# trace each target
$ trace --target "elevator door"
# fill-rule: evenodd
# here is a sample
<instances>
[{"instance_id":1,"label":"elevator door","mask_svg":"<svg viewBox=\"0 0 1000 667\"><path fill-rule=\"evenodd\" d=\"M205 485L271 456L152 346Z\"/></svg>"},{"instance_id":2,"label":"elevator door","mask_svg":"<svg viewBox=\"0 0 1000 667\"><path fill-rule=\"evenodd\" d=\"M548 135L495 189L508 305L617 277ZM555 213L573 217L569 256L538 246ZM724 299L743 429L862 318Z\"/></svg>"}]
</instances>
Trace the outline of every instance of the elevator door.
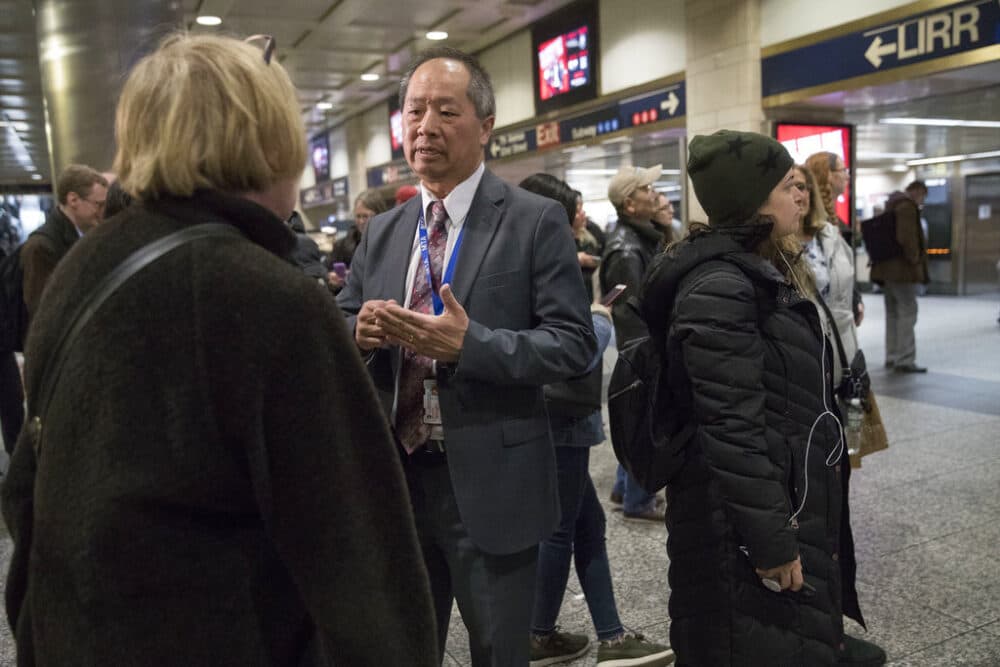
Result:
<instances>
[{"instance_id":1,"label":"elevator door","mask_svg":"<svg viewBox=\"0 0 1000 667\"><path fill-rule=\"evenodd\" d=\"M966 176L965 218L966 240L965 246L964 281L965 294L977 294L995 291L1000 289L997 264L1000 259L1000 173L986 173Z\"/></svg>"}]
</instances>

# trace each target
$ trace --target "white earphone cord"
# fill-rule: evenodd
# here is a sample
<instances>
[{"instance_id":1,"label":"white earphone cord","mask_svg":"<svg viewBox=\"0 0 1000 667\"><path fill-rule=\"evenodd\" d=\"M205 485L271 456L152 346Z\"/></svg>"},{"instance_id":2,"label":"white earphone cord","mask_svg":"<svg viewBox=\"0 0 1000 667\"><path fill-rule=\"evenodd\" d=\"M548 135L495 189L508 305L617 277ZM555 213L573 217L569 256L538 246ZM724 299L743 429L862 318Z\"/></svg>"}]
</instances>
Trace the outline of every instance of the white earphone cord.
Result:
<instances>
[{"instance_id":1,"label":"white earphone cord","mask_svg":"<svg viewBox=\"0 0 1000 667\"><path fill-rule=\"evenodd\" d=\"M845 445L845 436L842 424L837 417L830 409L828 401L825 364L826 334L823 325L823 316L818 306L816 306L821 325L821 372L822 394L824 411L817 416L810 429L806 444L803 468L803 477L804 483L802 499L798 508L789 518L789 524L794 523L798 516L803 510L808 496L809 484L808 463L812 440L815 430L823 418L828 416L834 420L837 425L840 436L838 443L829 454L825 462L827 467L831 467L837 464L842 456ZM779 252L789 271L789 277L803 296L808 295L798 282L792 269L783 253ZM835 326L828 322L827 326Z\"/></svg>"}]
</instances>

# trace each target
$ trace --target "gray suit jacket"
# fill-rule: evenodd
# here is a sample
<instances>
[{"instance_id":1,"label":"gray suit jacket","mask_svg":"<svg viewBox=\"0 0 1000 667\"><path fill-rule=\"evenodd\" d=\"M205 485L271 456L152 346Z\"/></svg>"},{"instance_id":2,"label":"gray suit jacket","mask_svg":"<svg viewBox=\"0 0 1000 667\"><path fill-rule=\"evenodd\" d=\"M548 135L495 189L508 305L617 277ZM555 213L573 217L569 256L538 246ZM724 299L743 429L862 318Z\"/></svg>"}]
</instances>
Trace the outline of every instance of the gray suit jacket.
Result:
<instances>
[{"instance_id":1,"label":"gray suit jacket","mask_svg":"<svg viewBox=\"0 0 1000 667\"><path fill-rule=\"evenodd\" d=\"M534 545L551 534L559 517L552 443L541 385L584 373L597 348L571 231L563 208L554 202L509 185L486 170L464 225L464 236L451 288L471 319L460 358L453 368L437 370L448 463L459 510L470 538L483 550L495 554L513 553ZM371 220L357 249L348 281L337 299L352 328L364 301L395 298L401 305L422 198L416 198ZM391 414L401 351L396 347L378 351L368 363L387 414Z\"/></svg>"}]
</instances>

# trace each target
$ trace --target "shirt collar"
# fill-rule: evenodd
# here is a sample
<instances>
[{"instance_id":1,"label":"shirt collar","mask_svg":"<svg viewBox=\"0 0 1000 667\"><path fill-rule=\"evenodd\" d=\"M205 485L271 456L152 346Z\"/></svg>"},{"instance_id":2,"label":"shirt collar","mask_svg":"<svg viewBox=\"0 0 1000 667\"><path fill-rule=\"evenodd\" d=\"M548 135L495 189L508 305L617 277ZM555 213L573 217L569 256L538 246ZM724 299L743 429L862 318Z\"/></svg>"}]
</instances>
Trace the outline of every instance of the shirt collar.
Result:
<instances>
[{"instance_id":1,"label":"shirt collar","mask_svg":"<svg viewBox=\"0 0 1000 667\"><path fill-rule=\"evenodd\" d=\"M474 196L485 170L485 163L481 161L476 170L465 180L459 184L442 200L448 214L452 227L462 227L471 207ZM422 200L422 210L426 213L428 206L438 199L426 189L422 182L420 188Z\"/></svg>"}]
</instances>

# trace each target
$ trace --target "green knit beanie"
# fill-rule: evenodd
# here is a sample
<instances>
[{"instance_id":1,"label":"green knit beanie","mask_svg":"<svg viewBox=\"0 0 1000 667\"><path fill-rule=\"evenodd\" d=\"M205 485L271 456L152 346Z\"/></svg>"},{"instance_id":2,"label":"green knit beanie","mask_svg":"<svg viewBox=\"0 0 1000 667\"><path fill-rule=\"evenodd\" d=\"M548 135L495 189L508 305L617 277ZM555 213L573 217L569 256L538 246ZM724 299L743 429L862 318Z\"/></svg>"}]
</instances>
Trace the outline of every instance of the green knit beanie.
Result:
<instances>
[{"instance_id":1,"label":"green knit beanie","mask_svg":"<svg viewBox=\"0 0 1000 667\"><path fill-rule=\"evenodd\" d=\"M688 149L689 157L687 167L698 200L709 217L710 222L717 224L737 223L750 219L766 201L774 187L782 180L794 163L786 148L772 138L757 133L721 130L709 136L698 135L691 140Z\"/></svg>"}]
</instances>

